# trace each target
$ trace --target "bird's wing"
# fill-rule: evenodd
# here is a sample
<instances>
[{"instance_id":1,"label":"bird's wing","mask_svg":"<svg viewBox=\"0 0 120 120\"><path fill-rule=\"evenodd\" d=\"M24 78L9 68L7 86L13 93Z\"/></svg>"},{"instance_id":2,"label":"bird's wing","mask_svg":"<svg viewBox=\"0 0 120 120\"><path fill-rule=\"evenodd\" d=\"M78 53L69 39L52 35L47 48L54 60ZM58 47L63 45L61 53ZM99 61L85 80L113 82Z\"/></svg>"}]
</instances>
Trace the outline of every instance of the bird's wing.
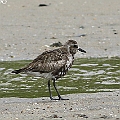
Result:
<instances>
[{"instance_id":1,"label":"bird's wing","mask_svg":"<svg viewBox=\"0 0 120 120\"><path fill-rule=\"evenodd\" d=\"M51 72L59 69L66 64L67 60L67 55L63 53L60 52L59 49L55 49L57 50L49 51L44 52L31 62L27 67L23 68L22 72L32 71L33 72L40 72L42 73Z\"/></svg>"}]
</instances>

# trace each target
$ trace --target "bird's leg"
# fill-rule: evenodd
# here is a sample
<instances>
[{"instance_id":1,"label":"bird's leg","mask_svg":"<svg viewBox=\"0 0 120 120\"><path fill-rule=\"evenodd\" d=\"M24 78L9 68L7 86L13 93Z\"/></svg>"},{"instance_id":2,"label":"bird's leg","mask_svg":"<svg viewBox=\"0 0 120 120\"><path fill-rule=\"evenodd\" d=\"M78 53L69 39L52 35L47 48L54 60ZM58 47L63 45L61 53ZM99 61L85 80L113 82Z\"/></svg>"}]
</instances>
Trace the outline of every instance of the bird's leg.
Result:
<instances>
[{"instance_id":1,"label":"bird's leg","mask_svg":"<svg viewBox=\"0 0 120 120\"><path fill-rule=\"evenodd\" d=\"M48 86L50 97L51 100L60 100L58 99L54 99L52 96L51 90L50 87L50 80L48 80Z\"/></svg>"},{"instance_id":2,"label":"bird's leg","mask_svg":"<svg viewBox=\"0 0 120 120\"><path fill-rule=\"evenodd\" d=\"M61 97L56 87L55 80L54 78L53 83L53 85L56 91L59 98L60 100Z\"/></svg>"},{"instance_id":3,"label":"bird's leg","mask_svg":"<svg viewBox=\"0 0 120 120\"><path fill-rule=\"evenodd\" d=\"M60 98L55 100L68 100L70 99L65 99L61 97L56 87L55 80L54 78L53 83L53 85L58 95L58 98Z\"/></svg>"},{"instance_id":4,"label":"bird's leg","mask_svg":"<svg viewBox=\"0 0 120 120\"><path fill-rule=\"evenodd\" d=\"M50 88L50 80L48 80L48 86L50 97L51 100L53 100L52 95Z\"/></svg>"}]
</instances>

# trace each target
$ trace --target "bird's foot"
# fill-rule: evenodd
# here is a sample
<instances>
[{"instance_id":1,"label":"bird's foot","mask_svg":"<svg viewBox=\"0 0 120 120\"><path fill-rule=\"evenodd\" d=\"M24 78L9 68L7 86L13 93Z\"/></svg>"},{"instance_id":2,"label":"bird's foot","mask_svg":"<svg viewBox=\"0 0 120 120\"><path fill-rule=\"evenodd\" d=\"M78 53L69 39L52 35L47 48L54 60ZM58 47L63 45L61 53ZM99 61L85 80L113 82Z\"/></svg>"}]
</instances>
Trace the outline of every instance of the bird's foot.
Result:
<instances>
[{"instance_id":1,"label":"bird's foot","mask_svg":"<svg viewBox=\"0 0 120 120\"><path fill-rule=\"evenodd\" d=\"M70 100L66 98L62 98L59 94L58 96L59 100Z\"/></svg>"},{"instance_id":2,"label":"bird's foot","mask_svg":"<svg viewBox=\"0 0 120 120\"><path fill-rule=\"evenodd\" d=\"M59 100L68 100L70 99L66 98L59 97Z\"/></svg>"},{"instance_id":3,"label":"bird's foot","mask_svg":"<svg viewBox=\"0 0 120 120\"><path fill-rule=\"evenodd\" d=\"M51 100L68 100L70 99L64 98L63 98L60 96L57 98L50 97Z\"/></svg>"}]
</instances>

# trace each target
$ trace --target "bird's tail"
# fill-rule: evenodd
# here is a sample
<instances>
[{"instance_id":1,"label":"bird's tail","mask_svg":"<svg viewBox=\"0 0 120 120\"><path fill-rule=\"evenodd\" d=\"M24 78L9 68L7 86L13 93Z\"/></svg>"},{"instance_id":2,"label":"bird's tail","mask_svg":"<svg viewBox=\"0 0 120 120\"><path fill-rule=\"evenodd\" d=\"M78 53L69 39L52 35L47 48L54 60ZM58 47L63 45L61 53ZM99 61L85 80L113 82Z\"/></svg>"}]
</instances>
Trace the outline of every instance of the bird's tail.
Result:
<instances>
[{"instance_id":1,"label":"bird's tail","mask_svg":"<svg viewBox=\"0 0 120 120\"><path fill-rule=\"evenodd\" d=\"M12 73L18 74L23 70L21 69L17 70L12 71Z\"/></svg>"}]
</instances>

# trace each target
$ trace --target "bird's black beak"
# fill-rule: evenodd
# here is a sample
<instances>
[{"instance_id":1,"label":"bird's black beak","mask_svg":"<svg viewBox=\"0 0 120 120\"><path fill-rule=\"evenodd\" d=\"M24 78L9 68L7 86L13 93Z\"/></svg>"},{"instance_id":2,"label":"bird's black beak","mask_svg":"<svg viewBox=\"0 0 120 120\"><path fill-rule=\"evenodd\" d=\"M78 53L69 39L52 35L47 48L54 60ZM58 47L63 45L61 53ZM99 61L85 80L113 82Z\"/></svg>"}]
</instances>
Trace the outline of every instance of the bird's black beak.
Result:
<instances>
[{"instance_id":1,"label":"bird's black beak","mask_svg":"<svg viewBox=\"0 0 120 120\"><path fill-rule=\"evenodd\" d=\"M80 48L77 49L80 51L86 53L86 51Z\"/></svg>"}]
</instances>

